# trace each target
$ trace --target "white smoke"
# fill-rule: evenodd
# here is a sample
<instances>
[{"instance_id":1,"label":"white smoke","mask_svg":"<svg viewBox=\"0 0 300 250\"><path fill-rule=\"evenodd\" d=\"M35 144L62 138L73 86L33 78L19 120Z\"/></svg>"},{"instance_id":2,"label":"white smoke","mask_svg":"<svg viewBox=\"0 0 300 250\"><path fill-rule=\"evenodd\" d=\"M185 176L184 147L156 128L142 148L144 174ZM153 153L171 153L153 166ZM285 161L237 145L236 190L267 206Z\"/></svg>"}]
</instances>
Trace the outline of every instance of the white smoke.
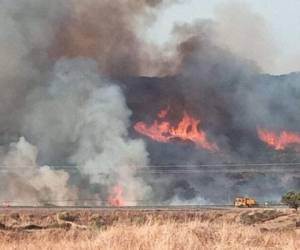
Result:
<instances>
[{"instance_id":1,"label":"white smoke","mask_svg":"<svg viewBox=\"0 0 300 250\"><path fill-rule=\"evenodd\" d=\"M61 170L53 170L48 166L39 166L37 162L38 149L26 141L22 136L17 143L13 143L11 144L7 153L2 152L2 157L0 158L1 166L1 171L0 180L1 190L6 190L1 192L0 193L0 201L8 203L10 205L42 205L48 202L52 204L67 205L73 204L77 197L76 189L69 187L68 183L69 177L68 173Z\"/></svg>"},{"instance_id":2,"label":"white smoke","mask_svg":"<svg viewBox=\"0 0 300 250\"><path fill-rule=\"evenodd\" d=\"M29 135L37 144L41 150L42 158L54 162L60 162L60 157L64 151L63 159L67 156L69 163L76 166L81 173L88 176L91 183L100 184L109 190L115 185L121 186L124 190L124 198L128 204L136 204L136 201L142 199L147 189L140 179L135 177L136 169L147 166L147 153L143 141L130 139L128 135L130 112L126 105L125 99L119 86L109 80L98 75L97 65L94 61L86 59L62 59L55 65L53 73L47 87L33 93L29 99L31 104L24 125L24 133ZM99 190L100 194L104 190Z\"/></svg>"}]
</instances>

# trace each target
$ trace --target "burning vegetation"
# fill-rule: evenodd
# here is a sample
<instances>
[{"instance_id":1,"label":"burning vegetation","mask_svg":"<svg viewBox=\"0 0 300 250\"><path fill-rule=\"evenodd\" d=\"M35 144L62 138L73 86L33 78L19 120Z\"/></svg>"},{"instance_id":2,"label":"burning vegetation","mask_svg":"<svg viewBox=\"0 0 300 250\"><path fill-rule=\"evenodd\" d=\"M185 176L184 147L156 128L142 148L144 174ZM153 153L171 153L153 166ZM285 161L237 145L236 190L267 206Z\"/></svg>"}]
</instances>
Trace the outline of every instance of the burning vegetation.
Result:
<instances>
[{"instance_id":1,"label":"burning vegetation","mask_svg":"<svg viewBox=\"0 0 300 250\"><path fill-rule=\"evenodd\" d=\"M140 133L148 137L157 142L170 143L174 140L178 139L184 141L191 141L198 147L206 150L213 151L218 151L217 145L208 141L206 133L200 127L201 121L191 117L185 110L181 119L176 126L171 124L173 123L167 120L169 111L167 109L163 110L157 115L158 119L154 121L152 125L148 125L143 122L137 122L134 126L135 130Z\"/></svg>"},{"instance_id":2,"label":"burning vegetation","mask_svg":"<svg viewBox=\"0 0 300 250\"><path fill-rule=\"evenodd\" d=\"M248 165L251 173L225 174L211 174L204 171L194 172L204 166L217 165L221 167L250 163L258 165L264 163L275 164L300 162L299 73L277 76L265 74L262 60L256 52L270 45L257 48L267 40L261 22L257 22L257 14L245 7L235 21L245 33L244 23L252 23L249 38L255 37L255 44L235 46L237 41L227 41L228 33L238 29L231 29L232 11L236 6L224 5L221 15L213 21L199 20L192 24L176 24L169 42L161 47L143 39L144 33L155 20L158 11L174 1L126 0L103 1L93 0L34 0L25 5L24 1L10 0L1 4L0 21L0 66L0 163L3 167L0 178L0 199L14 204L95 205L183 204L226 203L237 195L247 194L252 197L265 198L264 193L275 199L288 190L297 190L300 186L300 177L294 173L274 174L257 173ZM153 165L169 170L168 174L152 174L146 171ZM178 165L185 165L181 175L172 174ZM272 130L267 130L268 124L272 124Z\"/></svg>"},{"instance_id":3,"label":"burning vegetation","mask_svg":"<svg viewBox=\"0 0 300 250\"><path fill-rule=\"evenodd\" d=\"M126 202L123 197L123 188L119 185L117 185L112 188L111 193L108 199L108 204L109 206L118 207L124 206L126 205L125 201Z\"/></svg>"},{"instance_id":4,"label":"burning vegetation","mask_svg":"<svg viewBox=\"0 0 300 250\"><path fill-rule=\"evenodd\" d=\"M300 143L300 136L299 134L288 131L284 131L277 133L273 131L266 130L266 129L259 128L257 129L259 138L269 146L274 149L277 150L284 150L288 148L291 148L299 151Z\"/></svg>"}]
</instances>

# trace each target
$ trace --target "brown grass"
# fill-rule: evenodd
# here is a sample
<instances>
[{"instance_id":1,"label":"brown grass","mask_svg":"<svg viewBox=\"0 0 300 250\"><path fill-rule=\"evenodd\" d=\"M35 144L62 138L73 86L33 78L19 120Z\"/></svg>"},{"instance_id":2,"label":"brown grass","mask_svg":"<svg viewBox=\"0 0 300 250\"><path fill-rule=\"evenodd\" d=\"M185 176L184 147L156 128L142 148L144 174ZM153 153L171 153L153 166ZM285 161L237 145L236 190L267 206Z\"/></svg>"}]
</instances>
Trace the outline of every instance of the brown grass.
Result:
<instances>
[{"instance_id":1,"label":"brown grass","mask_svg":"<svg viewBox=\"0 0 300 250\"><path fill-rule=\"evenodd\" d=\"M189 250L208 249L233 249L295 249L299 249L300 245L300 235L295 231L289 230L272 232L272 231L263 232L257 228L235 224L222 223L224 224L193 221L193 222L180 223L169 221L163 224L157 222L149 223L142 225L116 225L101 231L93 231L87 230L83 231L73 230L68 231L48 230L36 232L24 232L17 234L14 232L2 232L0 245L0 249L30 249L34 250L47 249L63 249L67 250L76 249L102 249L119 250L128 249L135 250L151 249L155 250L170 249L185 249Z\"/></svg>"},{"instance_id":2,"label":"brown grass","mask_svg":"<svg viewBox=\"0 0 300 250\"><path fill-rule=\"evenodd\" d=\"M46 229L38 230L24 230L24 227L13 227L15 222L11 223L11 227L6 229L0 230L0 249L10 250L15 249L19 249L38 250L42 249L69 250L74 249L87 250L91 249L116 250L152 250L179 250L183 249L190 250L218 250L253 249L287 250L300 249L300 236L299 229L285 227L273 229L263 228L268 226L270 222L260 222L259 226L255 225L247 225L243 224L238 220L243 212L237 212L211 213L207 212L193 218L189 216L179 217L165 217L161 214L145 218L136 216L125 218L122 221L105 222L106 218L99 215L93 215L83 214L75 220L75 225L86 224L80 227L75 226L67 227L50 227ZM45 221L53 222L60 214L53 215L50 218L45 216ZM12 218L21 225L22 218L28 220L27 216L21 214L20 218ZM6 215L2 219L3 222L9 223L10 215ZM298 218L298 215L291 214L287 214L291 219ZM283 220L285 217L278 217L277 220ZM61 215L59 220L64 219ZM103 225L108 222L110 225ZM100 224L94 223L96 220ZM39 219L40 224L43 221ZM86 218L84 222L82 218Z\"/></svg>"}]
</instances>

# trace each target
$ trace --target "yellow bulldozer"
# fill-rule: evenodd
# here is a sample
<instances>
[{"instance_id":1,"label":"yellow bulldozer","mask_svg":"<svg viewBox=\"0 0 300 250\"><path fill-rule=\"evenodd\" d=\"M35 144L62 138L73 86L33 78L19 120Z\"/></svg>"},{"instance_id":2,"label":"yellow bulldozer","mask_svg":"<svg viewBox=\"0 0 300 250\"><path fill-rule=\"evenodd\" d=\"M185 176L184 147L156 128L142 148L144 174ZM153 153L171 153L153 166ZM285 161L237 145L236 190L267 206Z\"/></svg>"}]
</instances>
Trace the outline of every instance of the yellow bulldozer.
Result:
<instances>
[{"instance_id":1,"label":"yellow bulldozer","mask_svg":"<svg viewBox=\"0 0 300 250\"><path fill-rule=\"evenodd\" d=\"M237 207L241 208L242 207L248 207L248 208L257 206L258 205L255 199L254 198L244 197L236 197L234 202L234 206Z\"/></svg>"}]
</instances>

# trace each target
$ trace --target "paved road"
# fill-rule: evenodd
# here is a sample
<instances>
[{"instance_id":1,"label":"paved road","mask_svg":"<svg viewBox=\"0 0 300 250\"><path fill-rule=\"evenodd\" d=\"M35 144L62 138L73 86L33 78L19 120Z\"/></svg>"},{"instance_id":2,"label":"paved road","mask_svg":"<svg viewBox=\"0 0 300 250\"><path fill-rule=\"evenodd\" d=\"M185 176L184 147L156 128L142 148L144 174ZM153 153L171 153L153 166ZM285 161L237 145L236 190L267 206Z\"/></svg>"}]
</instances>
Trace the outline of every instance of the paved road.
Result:
<instances>
[{"instance_id":1,"label":"paved road","mask_svg":"<svg viewBox=\"0 0 300 250\"><path fill-rule=\"evenodd\" d=\"M249 209L247 208L236 208L232 205L210 205L202 206L197 205L193 206L140 206L132 207L134 206L128 207L101 207L73 206L45 207L38 207L32 206L20 207L22 206L14 207L0 207L0 212L19 211L34 211L32 210L39 211L67 211L65 210L76 211L84 210L93 211L103 211L107 212L122 211L142 211L147 212L147 211L151 212L156 211L194 211L215 210L219 210L242 209ZM281 208L286 208L286 206L279 204L275 204L277 205L263 206L257 207L258 209Z\"/></svg>"}]
</instances>

